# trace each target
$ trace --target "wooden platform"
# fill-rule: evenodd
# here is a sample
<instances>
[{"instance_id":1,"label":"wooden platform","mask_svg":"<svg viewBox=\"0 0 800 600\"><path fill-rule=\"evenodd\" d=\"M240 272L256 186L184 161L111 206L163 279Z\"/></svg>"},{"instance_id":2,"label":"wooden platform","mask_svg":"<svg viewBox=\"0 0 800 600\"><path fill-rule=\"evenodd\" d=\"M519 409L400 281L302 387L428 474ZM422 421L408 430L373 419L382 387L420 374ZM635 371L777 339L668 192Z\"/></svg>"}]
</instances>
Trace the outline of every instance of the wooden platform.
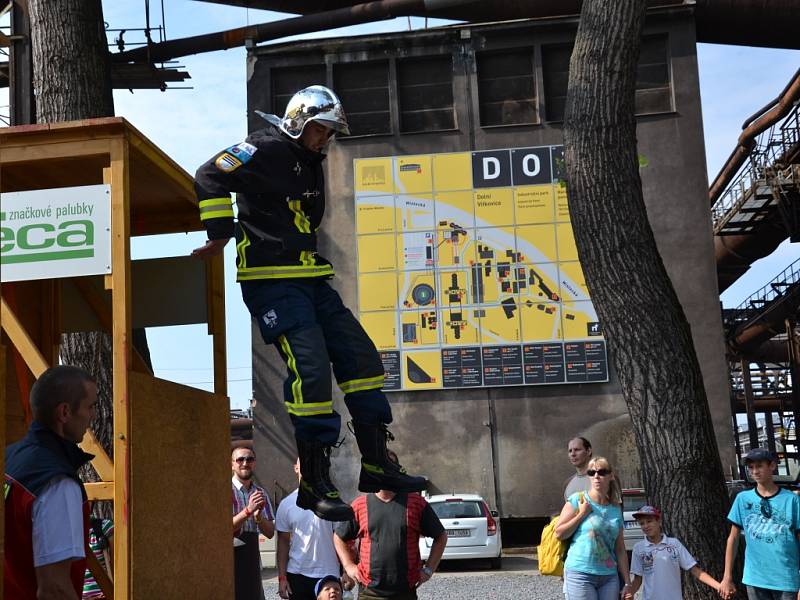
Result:
<instances>
[{"instance_id":1,"label":"wooden platform","mask_svg":"<svg viewBox=\"0 0 800 600\"><path fill-rule=\"evenodd\" d=\"M233 597L232 543L230 526L229 415L226 374L223 264L221 255L205 263L181 256L131 262L131 237L202 230L191 176L122 117L81 121L0 129L0 193L107 184L111 186L111 274L22 281L2 284L0 322L0 444L4 447L23 436L30 421L29 392L34 379L50 366L58 363L60 337L65 332L103 330L112 335L114 427L114 458L112 462L89 432L81 445L96 456L93 465L103 481L86 487L92 498L114 500L114 596L117 600L184 597L215 599ZM131 328L204 323L213 337L214 394L155 378L132 347ZM3 521L0 503L0 538Z\"/></svg>"}]
</instances>

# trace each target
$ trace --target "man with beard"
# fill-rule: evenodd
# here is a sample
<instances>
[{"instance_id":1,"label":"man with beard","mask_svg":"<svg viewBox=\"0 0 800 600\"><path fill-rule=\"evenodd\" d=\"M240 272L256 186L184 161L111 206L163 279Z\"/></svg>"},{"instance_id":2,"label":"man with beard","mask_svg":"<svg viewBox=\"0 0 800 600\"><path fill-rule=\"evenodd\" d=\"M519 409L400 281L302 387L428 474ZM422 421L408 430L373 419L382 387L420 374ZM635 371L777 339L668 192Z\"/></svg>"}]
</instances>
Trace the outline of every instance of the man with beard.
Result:
<instances>
[{"instance_id":1,"label":"man with beard","mask_svg":"<svg viewBox=\"0 0 800 600\"><path fill-rule=\"evenodd\" d=\"M235 600L263 600L263 588L261 580L261 568L259 546L259 532L271 539L274 534L273 512L266 492L252 481L256 457L254 451L247 447L239 446L232 451L232 471L233 527L234 535L240 542L234 549Z\"/></svg>"}]
</instances>

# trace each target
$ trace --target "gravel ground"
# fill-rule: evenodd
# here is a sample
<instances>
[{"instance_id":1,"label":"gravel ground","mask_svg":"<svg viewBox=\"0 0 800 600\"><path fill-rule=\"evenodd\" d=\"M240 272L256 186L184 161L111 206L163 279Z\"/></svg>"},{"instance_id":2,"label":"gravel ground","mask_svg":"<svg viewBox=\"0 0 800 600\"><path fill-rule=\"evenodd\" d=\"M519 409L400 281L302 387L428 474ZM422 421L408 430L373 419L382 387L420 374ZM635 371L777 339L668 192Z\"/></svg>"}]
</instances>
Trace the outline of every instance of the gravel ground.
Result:
<instances>
[{"instance_id":1,"label":"gravel ground","mask_svg":"<svg viewBox=\"0 0 800 600\"><path fill-rule=\"evenodd\" d=\"M487 568L479 561L445 561L441 568L429 582L420 587L418 594L420 600L563 600L561 589L562 584L559 578L541 576L535 569L535 562L532 557L523 556L504 557L503 569L498 571L484 570ZM277 599L277 580L272 570L264 570L264 589L267 600Z\"/></svg>"}]
</instances>

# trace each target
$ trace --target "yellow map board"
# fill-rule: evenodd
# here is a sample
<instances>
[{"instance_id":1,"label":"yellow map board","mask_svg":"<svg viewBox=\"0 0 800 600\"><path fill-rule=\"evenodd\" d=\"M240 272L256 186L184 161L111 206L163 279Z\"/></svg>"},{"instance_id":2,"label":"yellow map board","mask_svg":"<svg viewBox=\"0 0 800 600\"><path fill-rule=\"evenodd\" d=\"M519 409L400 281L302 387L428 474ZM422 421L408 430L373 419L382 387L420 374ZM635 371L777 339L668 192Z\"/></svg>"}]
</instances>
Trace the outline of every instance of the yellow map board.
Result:
<instances>
[{"instance_id":1,"label":"yellow map board","mask_svg":"<svg viewBox=\"0 0 800 600\"><path fill-rule=\"evenodd\" d=\"M608 381L605 341L583 275L569 217L568 197L562 178L564 148L557 146L360 159L354 160L354 177L360 321L381 353L387 375L385 391L493 386L599 382Z\"/></svg>"}]
</instances>

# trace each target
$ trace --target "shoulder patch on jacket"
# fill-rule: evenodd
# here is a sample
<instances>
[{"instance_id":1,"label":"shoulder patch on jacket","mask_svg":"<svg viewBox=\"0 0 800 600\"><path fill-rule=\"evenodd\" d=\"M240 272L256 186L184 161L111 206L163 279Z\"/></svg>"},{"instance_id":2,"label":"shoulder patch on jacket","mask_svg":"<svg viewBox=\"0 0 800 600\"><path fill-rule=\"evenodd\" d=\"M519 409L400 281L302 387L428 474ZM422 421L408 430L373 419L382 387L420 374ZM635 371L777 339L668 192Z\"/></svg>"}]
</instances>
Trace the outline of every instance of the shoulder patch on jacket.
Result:
<instances>
[{"instance_id":1,"label":"shoulder patch on jacket","mask_svg":"<svg viewBox=\"0 0 800 600\"><path fill-rule=\"evenodd\" d=\"M230 147L215 160L215 165L224 172L232 172L250 160L257 151L256 147L246 142Z\"/></svg>"}]
</instances>

